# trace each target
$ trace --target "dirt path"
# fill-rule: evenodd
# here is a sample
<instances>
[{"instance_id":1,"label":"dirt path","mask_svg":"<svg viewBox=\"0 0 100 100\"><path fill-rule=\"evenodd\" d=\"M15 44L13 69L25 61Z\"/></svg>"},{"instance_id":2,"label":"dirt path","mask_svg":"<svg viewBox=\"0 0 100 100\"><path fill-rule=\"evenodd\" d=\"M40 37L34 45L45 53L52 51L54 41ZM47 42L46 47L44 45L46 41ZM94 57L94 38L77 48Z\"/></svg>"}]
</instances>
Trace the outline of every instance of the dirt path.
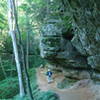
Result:
<instances>
[{"instance_id":1,"label":"dirt path","mask_svg":"<svg viewBox=\"0 0 100 100\"><path fill-rule=\"evenodd\" d=\"M97 100L94 98L94 94L89 90L91 89L85 88L71 89L59 89L56 87L56 83L57 79L62 79L65 77L62 75L58 75L57 78L55 78L55 81L53 83L49 84L47 82L46 77L44 73L44 70L38 69L37 72L37 76L39 88L43 91L46 91L51 90L58 94L60 98L60 100ZM53 76L55 77L57 76Z\"/></svg>"}]
</instances>

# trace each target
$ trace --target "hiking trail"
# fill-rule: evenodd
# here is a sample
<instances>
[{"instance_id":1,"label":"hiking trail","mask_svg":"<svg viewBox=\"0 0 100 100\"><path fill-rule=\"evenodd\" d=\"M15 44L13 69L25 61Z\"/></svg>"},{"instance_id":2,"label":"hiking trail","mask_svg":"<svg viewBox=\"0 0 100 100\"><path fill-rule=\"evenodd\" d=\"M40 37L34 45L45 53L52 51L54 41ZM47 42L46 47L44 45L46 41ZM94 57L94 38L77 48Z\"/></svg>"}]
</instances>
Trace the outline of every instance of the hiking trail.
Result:
<instances>
[{"instance_id":1,"label":"hiking trail","mask_svg":"<svg viewBox=\"0 0 100 100\"><path fill-rule=\"evenodd\" d=\"M57 85L56 81L64 78L64 75L60 74L56 75L58 74L56 74L53 76L54 80L55 81L50 84L48 84L45 73L46 71L46 69L42 69L40 68L38 69L37 70L37 80L39 87L42 91L46 91L50 90L53 91L59 96L60 100L97 100L95 98L95 94L91 91L92 90L86 87L82 88L77 88L75 89L76 88L69 89L71 88L65 89L59 89L56 87Z\"/></svg>"}]
</instances>

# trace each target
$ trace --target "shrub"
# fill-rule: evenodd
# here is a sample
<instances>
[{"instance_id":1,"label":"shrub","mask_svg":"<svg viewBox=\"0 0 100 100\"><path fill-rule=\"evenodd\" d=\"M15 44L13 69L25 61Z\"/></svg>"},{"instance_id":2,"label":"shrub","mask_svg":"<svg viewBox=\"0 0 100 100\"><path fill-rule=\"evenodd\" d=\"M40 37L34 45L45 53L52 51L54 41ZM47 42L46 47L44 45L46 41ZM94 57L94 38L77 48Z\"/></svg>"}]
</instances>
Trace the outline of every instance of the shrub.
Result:
<instances>
[{"instance_id":1,"label":"shrub","mask_svg":"<svg viewBox=\"0 0 100 100\"><path fill-rule=\"evenodd\" d=\"M2 81L0 81L0 99L5 99L8 98L6 99L11 98L18 93L18 79L16 78L8 78Z\"/></svg>"}]
</instances>

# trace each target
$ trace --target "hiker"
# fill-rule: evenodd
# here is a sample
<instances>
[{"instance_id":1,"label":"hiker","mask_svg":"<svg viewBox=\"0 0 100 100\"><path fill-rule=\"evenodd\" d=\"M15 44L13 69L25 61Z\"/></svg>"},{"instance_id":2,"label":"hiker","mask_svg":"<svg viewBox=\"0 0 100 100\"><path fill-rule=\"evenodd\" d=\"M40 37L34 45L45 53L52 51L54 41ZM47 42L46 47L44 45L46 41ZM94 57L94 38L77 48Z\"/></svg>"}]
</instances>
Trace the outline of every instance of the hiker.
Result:
<instances>
[{"instance_id":1,"label":"hiker","mask_svg":"<svg viewBox=\"0 0 100 100\"><path fill-rule=\"evenodd\" d=\"M48 83L51 83L53 81L52 78L52 72L49 68L46 74L47 75L47 79Z\"/></svg>"}]
</instances>

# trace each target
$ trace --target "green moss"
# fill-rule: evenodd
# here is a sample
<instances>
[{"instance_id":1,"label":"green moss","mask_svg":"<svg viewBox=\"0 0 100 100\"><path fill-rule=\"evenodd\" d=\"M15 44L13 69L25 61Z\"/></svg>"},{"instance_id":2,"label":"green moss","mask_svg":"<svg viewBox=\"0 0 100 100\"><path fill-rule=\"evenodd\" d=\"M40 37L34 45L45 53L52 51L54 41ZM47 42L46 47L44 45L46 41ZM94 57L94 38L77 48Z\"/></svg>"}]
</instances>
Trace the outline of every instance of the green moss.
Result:
<instances>
[{"instance_id":1,"label":"green moss","mask_svg":"<svg viewBox=\"0 0 100 100\"><path fill-rule=\"evenodd\" d=\"M48 46L51 47L55 47L60 45L60 42L61 38L59 37L45 37L47 38L43 38L42 43L43 43Z\"/></svg>"}]
</instances>

